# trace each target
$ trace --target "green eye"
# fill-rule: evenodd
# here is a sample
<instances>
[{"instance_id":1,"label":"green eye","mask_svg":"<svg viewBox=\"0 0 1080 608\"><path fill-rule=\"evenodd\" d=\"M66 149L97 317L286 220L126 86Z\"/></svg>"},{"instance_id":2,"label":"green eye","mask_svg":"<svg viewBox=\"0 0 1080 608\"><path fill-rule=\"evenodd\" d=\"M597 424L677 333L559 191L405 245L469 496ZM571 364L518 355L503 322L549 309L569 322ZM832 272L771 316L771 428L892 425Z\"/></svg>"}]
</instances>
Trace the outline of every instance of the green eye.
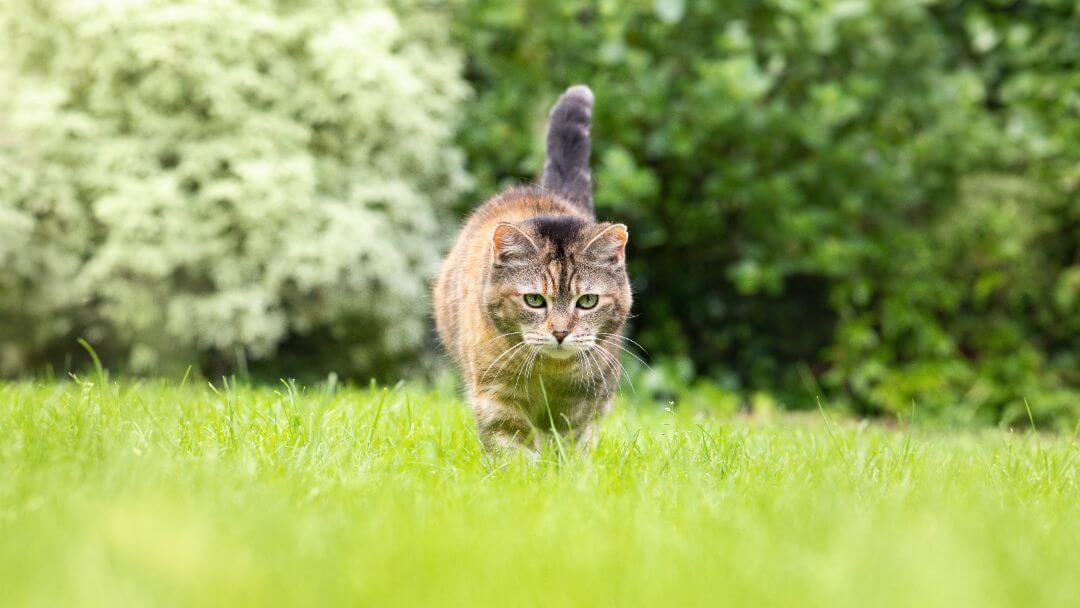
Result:
<instances>
[{"instance_id":1,"label":"green eye","mask_svg":"<svg viewBox=\"0 0 1080 608\"><path fill-rule=\"evenodd\" d=\"M543 295L535 293L531 293L527 294L524 294L524 301L529 307L536 308L542 308L546 306L546 301Z\"/></svg>"},{"instance_id":2,"label":"green eye","mask_svg":"<svg viewBox=\"0 0 1080 608\"><path fill-rule=\"evenodd\" d=\"M597 304L599 298L597 294L584 294L577 301L577 307L583 309L593 309Z\"/></svg>"}]
</instances>

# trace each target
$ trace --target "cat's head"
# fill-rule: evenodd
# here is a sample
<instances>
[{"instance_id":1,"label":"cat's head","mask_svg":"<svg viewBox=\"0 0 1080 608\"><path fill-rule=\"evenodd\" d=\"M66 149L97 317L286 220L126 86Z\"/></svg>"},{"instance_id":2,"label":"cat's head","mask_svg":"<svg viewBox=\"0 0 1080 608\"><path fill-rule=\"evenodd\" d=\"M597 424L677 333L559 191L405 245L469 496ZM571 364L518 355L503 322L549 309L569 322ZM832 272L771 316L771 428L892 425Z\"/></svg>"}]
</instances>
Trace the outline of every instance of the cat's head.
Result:
<instances>
[{"instance_id":1,"label":"cat's head","mask_svg":"<svg viewBox=\"0 0 1080 608\"><path fill-rule=\"evenodd\" d=\"M622 224L596 223L570 216L540 216L518 223L499 223L491 235L491 270L485 290L485 310L501 333L520 332L521 340L544 355L557 359L568 359L605 341L614 341L625 322L630 310L632 299L625 263L625 249L628 238L627 228Z\"/></svg>"}]
</instances>

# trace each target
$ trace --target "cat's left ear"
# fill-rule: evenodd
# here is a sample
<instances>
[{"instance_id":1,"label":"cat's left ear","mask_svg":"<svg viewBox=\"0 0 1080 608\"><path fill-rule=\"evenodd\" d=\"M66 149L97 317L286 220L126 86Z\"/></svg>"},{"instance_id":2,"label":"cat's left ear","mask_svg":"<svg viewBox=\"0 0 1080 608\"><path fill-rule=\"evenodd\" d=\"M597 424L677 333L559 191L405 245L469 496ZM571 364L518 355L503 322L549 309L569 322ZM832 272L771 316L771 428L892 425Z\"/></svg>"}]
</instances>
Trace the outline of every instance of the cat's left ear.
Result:
<instances>
[{"instance_id":1,"label":"cat's left ear","mask_svg":"<svg viewBox=\"0 0 1080 608\"><path fill-rule=\"evenodd\" d=\"M627 227L623 224L610 224L602 228L586 245L583 249L585 256L602 265L619 266L625 264L625 249L628 238Z\"/></svg>"}]
</instances>

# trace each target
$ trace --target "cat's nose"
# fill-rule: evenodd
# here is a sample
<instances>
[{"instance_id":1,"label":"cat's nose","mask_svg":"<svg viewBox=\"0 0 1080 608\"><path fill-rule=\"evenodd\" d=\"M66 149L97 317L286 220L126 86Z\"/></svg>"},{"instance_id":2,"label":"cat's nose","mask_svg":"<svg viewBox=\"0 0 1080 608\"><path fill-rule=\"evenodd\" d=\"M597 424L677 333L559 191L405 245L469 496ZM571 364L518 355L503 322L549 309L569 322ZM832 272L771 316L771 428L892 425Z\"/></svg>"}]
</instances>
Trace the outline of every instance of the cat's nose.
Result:
<instances>
[{"instance_id":1,"label":"cat's nose","mask_svg":"<svg viewBox=\"0 0 1080 608\"><path fill-rule=\"evenodd\" d=\"M569 331L563 330L553 330L552 334L556 339L560 345L569 334Z\"/></svg>"}]
</instances>

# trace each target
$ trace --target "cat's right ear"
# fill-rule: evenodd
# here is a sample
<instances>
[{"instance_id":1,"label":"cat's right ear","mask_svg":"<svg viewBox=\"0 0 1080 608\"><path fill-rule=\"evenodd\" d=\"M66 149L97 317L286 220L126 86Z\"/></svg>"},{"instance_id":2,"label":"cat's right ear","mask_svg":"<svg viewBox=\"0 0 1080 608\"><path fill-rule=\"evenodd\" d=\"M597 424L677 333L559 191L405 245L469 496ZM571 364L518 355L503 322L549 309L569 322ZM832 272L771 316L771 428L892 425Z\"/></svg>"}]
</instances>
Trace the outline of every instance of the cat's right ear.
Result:
<instances>
[{"instance_id":1,"label":"cat's right ear","mask_svg":"<svg viewBox=\"0 0 1080 608\"><path fill-rule=\"evenodd\" d=\"M503 222L498 224L495 228L492 235L492 263L497 266L511 266L525 263L537 255L539 250L534 241L523 231L513 224Z\"/></svg>"}]
</instances>

